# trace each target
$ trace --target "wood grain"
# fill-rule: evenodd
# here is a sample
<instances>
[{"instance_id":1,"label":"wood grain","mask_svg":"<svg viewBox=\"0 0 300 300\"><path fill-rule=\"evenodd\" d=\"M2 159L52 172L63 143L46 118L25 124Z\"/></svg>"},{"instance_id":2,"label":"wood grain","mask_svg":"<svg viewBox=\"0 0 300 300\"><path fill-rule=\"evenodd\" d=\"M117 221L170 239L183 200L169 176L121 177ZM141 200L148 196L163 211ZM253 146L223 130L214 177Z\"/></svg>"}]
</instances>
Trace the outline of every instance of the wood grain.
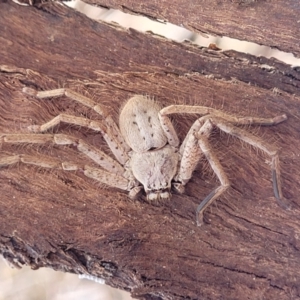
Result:
<instances>
[{"instance_id":1,"label":"wood grain","mask_svg":"<svg viewBox=\"0 0 300 300\"><path fill-rule=\"evenodd\" d=\"M0 14L0 58L0 133L27 133L27 126L47 121L61 112L92 118L99 118L93 112L66 98L37 100L22 93L22 87L28 87L43 90L65 86L89 96L108 107L117 122L120 108L128 98L135 94L150 95L162 104L181 103L208 105L234 114L268 117L286 113L289 120L275 127L246 128L280 149L283 191L290 210L281 209L274 199L268 158L238 141L216 131L211 141L232 184L232 188L204 213L205 224L199 228L195 222L195 210L198 204L218 183L205 161L201 162L186 190L185 196L173 195L171 202L151 205L142 198L138 201L130 201L125 193L111 188L106 189L78 173L44 170L30 166L20 165L0 169L1 196L0 201L0 251L12 264L29 265L33 268L47 267L73 273L88 273L105 279L109 285L129 291L137 299L235 299L299 299L300 262L299 177L299 71L278 62L232 52L221 53L184 44L180 44L107 24L91 21L82 15L55 3L48 3L39 8L19 6L11 2L1 2ZM75 149L50 145L36 147L31 145L16 146L1 143L1 156L13 153L25 153L54 157L77 162L86 161ZM54 132L69 133L109 152L101 136L83 128L71 127L61 124ZM197 116L174 116L175 121L181 140ZM272 71L261 66L272 65Z\"/></svg>"}]
</instances>

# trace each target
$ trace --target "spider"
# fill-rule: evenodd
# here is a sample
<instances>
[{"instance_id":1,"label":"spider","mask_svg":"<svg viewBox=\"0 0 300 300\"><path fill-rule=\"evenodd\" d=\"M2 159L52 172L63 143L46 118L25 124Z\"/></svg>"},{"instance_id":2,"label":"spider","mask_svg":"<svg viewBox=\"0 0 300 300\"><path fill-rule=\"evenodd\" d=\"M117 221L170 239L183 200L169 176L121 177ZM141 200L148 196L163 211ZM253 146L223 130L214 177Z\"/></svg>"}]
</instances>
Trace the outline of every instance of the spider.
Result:
<instances>
[{"instance_id":1,"label":"spider","mask_svg":"<svg viewBox=\"0 0 300 300\"><path fill-rule=\"evenodd\" d=\"M60 114L45 124L29 126L31 134L0 134L1 142L12 143L35 143L42 144L49 142L59 145L74 145L78 151L98 164L102 168L95 168L87 165L81 166L75 163L58 161L51 158L47 159L23 154L1 157L0 166L5 166L20 162L47 168L58 168L68 171L81 170L85 176L110 186L129 192L129 197L135 199L144 190L148 201L163 200L171 199L171 188L180 193L184 193L184 188L190 179L202 155L205 156L220 182L220 186L216 187L198 206L196 212L196 220L198 227L203 223L203 212L211 203L228 189L230 183L216 155L210 146L208 139L214 127L219 129L263 151L271 157L272 178L275 197L280 201L282 194L280 182L279 158L277 149L257 137L235 125L253 124L266 125L275 125L287 119L285 114L271 118L237 117L209 107L201 106L173 105L163 108L155 101L146 96L136 95L128 100L121 111L119 118L119 128L107 112L104 107L92 100L69 89L58 89L38 92L26 87L23 92L40 99L64 95L92 109L101 116L101 120L96 121L80 117L64 114ZM99 149L87 143L83 140L64 134L46 134L48 130L59 124L60 122L85 127L101 133L115 157L115 160ZM192 125L181 145L176 132L168 116L175 113L196 114L202 115Z\"/></svg>"}]
</instances>

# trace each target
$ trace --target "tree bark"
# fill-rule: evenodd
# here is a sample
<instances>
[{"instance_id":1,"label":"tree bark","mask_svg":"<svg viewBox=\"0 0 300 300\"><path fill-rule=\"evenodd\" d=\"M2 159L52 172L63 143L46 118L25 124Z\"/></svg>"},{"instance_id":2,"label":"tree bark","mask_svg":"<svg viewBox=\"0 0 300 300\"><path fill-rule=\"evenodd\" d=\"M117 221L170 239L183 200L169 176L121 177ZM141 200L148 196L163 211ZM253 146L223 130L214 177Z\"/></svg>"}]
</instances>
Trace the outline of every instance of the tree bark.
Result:
<instances>
[{"instance_id":1,"label":"tree bark","mask_svg":"<svg viewBox=\"0 0 300 300\"><path fill-rule=\"evenodd\" d=\"M250 41L258 44L277 48L286 52L291 52L298 56L300 53L300 44L299 40L300 32L300 24L299 20L300 10L300 5L298 1L272 0L211 0L193 1L173 0L171 6L168 0L145 1L135 0L85 0L86 3L122 10L127 13L142 15L153 19L157 19L161 21L166 21L199 33L223 36Z\"/></svg>"},{"instance_id":2,"label":"tree bark","mask_svg":"<svg viewBox=\"0 0 300 300\"><path fill-rule=\"evenodd\" d=\"M132 292L133 298L144 299L295 299L300 297L300 271L299 168L299 116L299 70L276 61L234 52L218 52L186 44L180 44L116 26L90 20L81 14L56 3L45 3L38 8L19 6L15 3L1 1L0 9L0 133L27 133L29 124L42 124L62 112L93 119L100 118L94 112L65 97L38 100L22 93L23 86L43 90L65 86L88 96L109 108L117 123L119 110L126 100L136 94L151 95L164 106L175 103L211 106L229 113L244 116L270 117L286 113L289 120L276 126L244 129L256 134L280 149L282 184L285 202L291 209L286 210L278 206L272 192L269 158L234 139L216 131L211 142L232 184L231 189L204 213L204 226L196 227L195 208L218 183L206 161L202 161L188 184L184 195L173 195L171 201L154 205L146 202L143 197L136 201L129 200L127 194L116 189L103 187L79 173L44 169L22 164L0 169L1 196L0 201L0 252L15 266L29 265L34 269L45 267L68 272L89 274L106 279L106 284ZM91 164L76 149L48 144L41 146L2 144L1 156L23 153L54 157L66 161ZM82 139L110 153L100 135L90 130L61 124L53 131L69 134ZM197 116L175 115L174 119L181 141Z\"/></svg>"}]
</instances>

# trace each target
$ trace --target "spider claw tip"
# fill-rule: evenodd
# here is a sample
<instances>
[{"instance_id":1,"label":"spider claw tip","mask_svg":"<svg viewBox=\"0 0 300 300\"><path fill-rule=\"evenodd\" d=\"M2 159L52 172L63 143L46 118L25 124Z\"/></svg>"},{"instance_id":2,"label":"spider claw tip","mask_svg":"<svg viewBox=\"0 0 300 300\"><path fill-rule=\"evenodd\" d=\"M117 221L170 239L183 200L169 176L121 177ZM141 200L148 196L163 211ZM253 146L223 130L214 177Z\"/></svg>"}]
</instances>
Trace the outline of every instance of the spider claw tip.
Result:
<instances>
[{"instance_id":1,"label":"spider claw tip","mask_svg":"<svg viewBox=\"0 0 300 300\"><path fill-rule=\"evenodd\" d=\"M24 87L22 90L22 92L28 95L32 96L36 96L37 94L36 90L32 89L33 88Z\"/></svg>"}]
</instances>

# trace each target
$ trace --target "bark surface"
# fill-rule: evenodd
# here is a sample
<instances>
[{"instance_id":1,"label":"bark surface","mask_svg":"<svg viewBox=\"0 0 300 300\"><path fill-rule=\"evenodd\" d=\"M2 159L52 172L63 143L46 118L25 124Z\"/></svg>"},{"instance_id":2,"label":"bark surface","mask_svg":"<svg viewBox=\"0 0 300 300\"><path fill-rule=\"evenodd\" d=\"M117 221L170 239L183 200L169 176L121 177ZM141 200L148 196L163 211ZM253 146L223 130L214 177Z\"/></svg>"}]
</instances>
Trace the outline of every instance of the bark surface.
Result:
<instances>
[{"instance_id":1,"label":"bark surface","mask_svg":"<svg viewBox=\"0 0 300 300\"><path fill-rule=\"evenodd\" d=\"M81 14L57 4L47 2L38 8L18 6L12 2L0 2L0 133L28 133L27 126L46 122L61 112L94 119L99 118L95 113L66 97L38 100L23 94L22 87L28 87L43 90L65 86L86 95L107 106L117 123L120 109L126 100L136 94L151 95L164 106L177 103L211 106L235 115L269 117L286 113L289 119L276 127L244 128L280 148L281 169L283 193L290 210L279 207L273 195L269 158L237 140L217 131L211 138L211 142L233 186L204 214L205 225L197 227L195 221L195 208L219 183L203 159L183 195L173 195L171 201L154 205L142 200L131 201L124 192L111 188L105 188L79 173L44 169L21 164L0 169L1 196L0 201L0 252L14 265L29 265L34 269L45 267L68 272L91 274L105 279L107 284L131 292L133 297L141 299L294 299L300 298L300 201L299 158L300 136L299 127L300 71L280 62L233 52L218 52L185 44L180 44L150 35L90 20ZM14 145L1 143L1 156L25 153L94 165L72 148L52 145ZM79 137L110 153L101 136L93 131L62 124L52 131ZM197 116L175 115L173 120L182 139Z\"/></svg>"},{"instance_id":2,"label":"bark surface","mask_svg":"<svg viewBox=\"0 0 300 300\"><path fill-rule=\"evenodd\" d=\"M149 18L162 21L166 21L199 33L230 37L276 48L286 52L291 52L299 57L300 53L300 44L299 40L300 32L300 23L299 19L300 11L300 2L296 0L289 1L281 0L210 0L194 1L174 0L170 6L170 1L166 0L140 1L141 0L86 0L85 3L95 4L100 6L122 10L127 13L143 15Z\"/></svg>"}]
</instances>

